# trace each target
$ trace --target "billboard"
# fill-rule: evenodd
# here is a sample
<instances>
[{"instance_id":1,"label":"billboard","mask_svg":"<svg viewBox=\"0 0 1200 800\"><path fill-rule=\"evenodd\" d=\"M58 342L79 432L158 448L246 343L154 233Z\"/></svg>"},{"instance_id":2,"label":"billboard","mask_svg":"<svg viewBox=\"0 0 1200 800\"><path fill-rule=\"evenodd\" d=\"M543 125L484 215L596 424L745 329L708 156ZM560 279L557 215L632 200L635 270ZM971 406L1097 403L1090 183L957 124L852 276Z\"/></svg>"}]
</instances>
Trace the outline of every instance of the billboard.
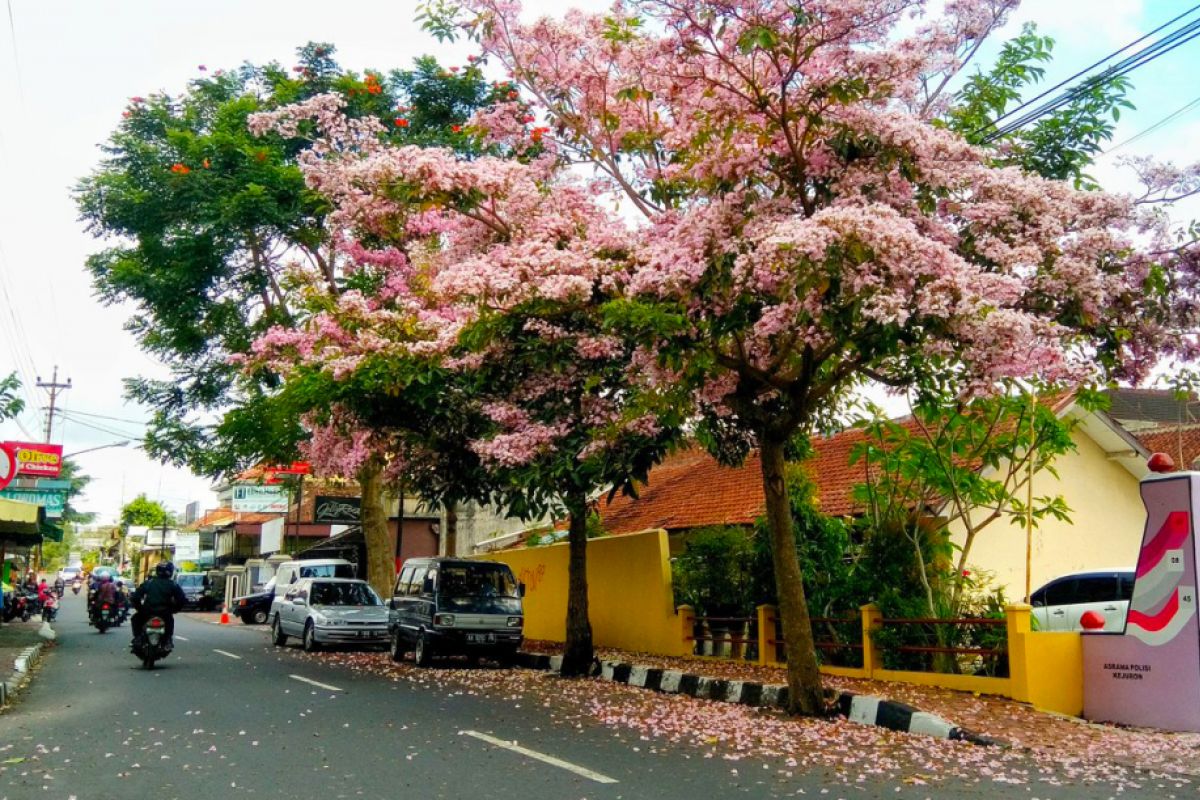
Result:
<instances>
[{"instance_id":1,"label":"billboard","mask_svg":"<svg viewBox=\"0 0 1200 800\"><path fill-rule=\"evenodd\" d=\"M252 512L287 513L289 506L289 493L286 487L254 484L240 484L232 487L232 510L236 512Z\"/></svg>"},{"instance_id":2,"label":"billboard","mask_svg":"<svg viewBox=\"0 0 1200 800\"><path fill-rule=\"evenodd\" d=\"M64 514L68 490L38 487L16 487L10 486L0 491L0 497L41 506L44 508L46 517L50 519L60 519Z\"/></svg>"},{"instance_id":3,"label":"billboard","mask_svg":"<svg viewBox=\"0 0 1200 800\"><path fill-rule=\"evenodd\" d=\"M260 552L263 556L280 551L282 547L284 524L283 518L276 518L262 523L260 531Z\"/></svg>"},{"instance_id":4,"label":"billboard","mask_svg":"<svg viewBox=\"0 0 1200 800\"><path fill-rule=\"evenodd\" d=\"M360 521L361 506L361 499L357 497L345 497L317 496L315 501L314 514L314 521L320 523L355 523Z\"/></svg>"},{"instance_id":5,"label":"billboard","mask_svg":"<svg viewBox=\"0 0 1200 800\"><path fill-rule=\"evenodd\" d=\"M62 445L43 443L11 442L4 442L8 449L16 456L17 475L50 478L56 478L60 473L62 465Z\"/></svg>"},{"instance_id":6,"label":"billboard","mask_svg":"<svg viewBox=\"0 0 1200 800\"><path fill-rule=\"evenodd\" d=\"M199 562L201 559L200 538L198 533L187 533L179 532L176 537L174 558L176 562Z\"/></svg>"}]
</instances>

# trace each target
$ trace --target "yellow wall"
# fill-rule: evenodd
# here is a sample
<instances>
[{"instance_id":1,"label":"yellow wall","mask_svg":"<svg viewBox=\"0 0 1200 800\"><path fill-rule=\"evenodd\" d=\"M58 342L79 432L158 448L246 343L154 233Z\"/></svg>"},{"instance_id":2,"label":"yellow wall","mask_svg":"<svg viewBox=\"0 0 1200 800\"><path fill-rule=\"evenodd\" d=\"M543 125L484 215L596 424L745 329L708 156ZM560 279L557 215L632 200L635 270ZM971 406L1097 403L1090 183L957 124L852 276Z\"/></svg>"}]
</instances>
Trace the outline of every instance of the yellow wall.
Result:
<instances>
[{"instance_id":1,"label":"yellow wall","mask_svg":"<svg viewBox=\"0 0 1200 800\"><path fill-rule=\"evenodd\" d=\"M1031 592L1060 575L1082 570L1135 565L1141 542L1145 516L1136 478L1116 461L1110 460L1092 439L1077 428L1074 437L1077 451L1062 456L1054 462L1059 478L1043 470L1034 479L1034 497L1061 495L1070 509L1070 523L1046 517L1034 528L1031 579ZM1023 600L1025 593L1025 528L1023 522L1011 525L1007 519L998 519L978 534L968 558L971 568L995 574L997 585L1004 587L1006 598L1011 601ZM950 527L952 538L960 547L963 542L962 524L956 520Z\"/></svg>"},{"instance_id":2,"label":"yellow wall","mask_svg":"<svg viewBox=\"0 0 1200 800\"><path fill-rule=\"evenodd\" d=\"M595 645L668 655L683 655L690 650L680 634L680 623L674 610L668 553L668 538L665 531L655 531L589 540L587 552L590 617ZM526 586L524 635L529 639L564 641L566 628L568 544L564 543L481 554L475 558L505 562Z\"/></svg>"}]
</instances>

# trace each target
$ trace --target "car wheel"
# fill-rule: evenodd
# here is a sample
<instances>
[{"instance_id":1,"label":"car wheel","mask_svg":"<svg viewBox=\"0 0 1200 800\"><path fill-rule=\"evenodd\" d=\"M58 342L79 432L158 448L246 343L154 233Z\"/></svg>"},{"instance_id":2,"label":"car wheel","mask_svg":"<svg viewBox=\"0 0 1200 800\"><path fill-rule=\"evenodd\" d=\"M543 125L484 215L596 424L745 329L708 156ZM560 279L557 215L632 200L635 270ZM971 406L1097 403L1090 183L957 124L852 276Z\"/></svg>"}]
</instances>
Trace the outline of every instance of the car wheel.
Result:
<instances>
[{"instance_id":1,"label":"car wheel","mask_svg":"<svg viewBox=\"0 0 1200 800\"><path fill-rule=\"evenodd\" d=\"M283 631L279 616L277 614L272 624L272 643L277 646L282 646L286 644L288 637Z\"/></svg>"},{"instance_id":2,"label":"car wheel","mask_svg":"<svg viewBox=\"0 0 1200 800\"><path fill-rule=\"evenodd\" d=\"M414 649L414 660L417 666L425 667L431 665L433 654L433 649L425 632L421 631L418 635Z\"/></svg>"},{"instance_id":3,"label":"car wheel","mask_svg":"<svg viewBox=\"0 0 1200 800\"><path fill-rule=\"evenodd\" d=\"M389 654L393 662L401 662L405 654L405 649L403 645L398 631L392 633L389 645Z\"/></svg>"},{"instance_id":4,"label":"car wheel","mask_svg":"<svg viewBox=\"0 0 1200 800\"><path fill-rule=\"evenodd\" d=\"M253 624L263 624L267 623L268 613L265 609L259 609L254 611L251 617Z\"/></svg>"},{"instance_id":5,"label":"car wheel","mask_svg":"<svg viewBox=\"0 0 1200 800\"><path fill-rule=\"evenodd\" d=\"M303 635L303 647L306 652L311 653L318 651L321 647L315 638L315 629L313 624L310 620L306 625Z\"/></svg>"}]
</instances>

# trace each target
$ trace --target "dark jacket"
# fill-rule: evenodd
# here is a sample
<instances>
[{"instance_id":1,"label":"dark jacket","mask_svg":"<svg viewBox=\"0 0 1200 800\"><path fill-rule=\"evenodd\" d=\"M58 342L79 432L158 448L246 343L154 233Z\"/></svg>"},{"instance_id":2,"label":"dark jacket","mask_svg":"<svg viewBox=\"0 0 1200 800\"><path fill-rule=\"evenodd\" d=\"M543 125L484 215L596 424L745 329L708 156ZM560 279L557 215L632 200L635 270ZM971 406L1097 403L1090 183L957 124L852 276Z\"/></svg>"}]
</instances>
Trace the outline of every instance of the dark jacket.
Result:
<instances>
[{"instance_id":1,"label":"dark jacket","mask_svg":"<svg viewBox=\"0 0 1200 800\"><path fill-rule=\"evenodd\" d=\"M186 602L186 597L180 585L169 578L152 577L139 586L132 595L131 602L135 608L153 613L164 614L173 614L179 611Z\"/></svg>"}]
</instances>

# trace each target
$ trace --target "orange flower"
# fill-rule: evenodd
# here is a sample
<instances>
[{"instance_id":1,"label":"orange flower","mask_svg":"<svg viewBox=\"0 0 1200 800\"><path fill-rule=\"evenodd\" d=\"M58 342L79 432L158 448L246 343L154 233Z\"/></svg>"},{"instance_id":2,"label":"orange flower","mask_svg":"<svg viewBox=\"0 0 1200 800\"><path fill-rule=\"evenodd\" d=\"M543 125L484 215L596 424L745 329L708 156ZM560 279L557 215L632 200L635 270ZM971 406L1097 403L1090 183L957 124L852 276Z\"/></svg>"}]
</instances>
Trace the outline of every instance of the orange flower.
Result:
<instances>
[{"instance_id":1,"label":"orange flower","mask_svg":"<svg viewBox=\"0 0 1200 800\"><path fill-rule=\"evenodd\" d=\"M507 94L507 98L511 100L516 100L519 94L515 91L509 91Z\"/></svg>"},{"instance_id":2,"label":"orange flower","mask_svg":"<svg viewBox=\"0 0 1200 800\"><path fill-rule=\"evenodd\" d=\"M537 143L541 141L543 135L551 130L547 127L538 127L531 130L531 137L533 142Z\"/></svg>"},{"instance_id":3,"label":"orange flower","mask_svg":"<svg viewBox=\"0 0 1200 800\"><path fill-rule=\"evenodd\" d=\"M398 117L394 121L397 127L405 128L409 126L409 120L405 118Z\"/></svg>"},{"instance_id":4,"label":"orange flower","mask_svg":"<svg viewBox=\"0 0 1200 800\"><path fill-rule=\"evenodd\" d=\"M267 158L267 154L265 150L258 150L255 155L256 159L261 162L265 162L266 158Z\"/></svg>"},{"instance_id":5,"label":"orange flower","mask_svg":"<svg viewBox=\"0 0 1200 800\"><path fill-rule=\"evenodd\" d=\"M206 169L210 168L211 164L209 159L205 158L202 163L203 167Z\"/></svg>"},{"instance_id":6,"label":"orange flower","mask_svg":"<svg viewBox=\"0 0 1200 800\"><path fill-rule=\"evenodd\" d=\"M452 132L457 133L461 132L463 126L455 124L457 125L452 125L451 128Z\"/></svg>"},{"instance_id":7,"label":"orange flower","mask_svg":"<svg viewBox=\"0 0 1200 800\"><path fill-rule=\"evenodd\" d=\"M170 168L172 173L183 175L187 174L191 171L190 168L183 164L177 162Z\"/></svg>"}]
</instances>

